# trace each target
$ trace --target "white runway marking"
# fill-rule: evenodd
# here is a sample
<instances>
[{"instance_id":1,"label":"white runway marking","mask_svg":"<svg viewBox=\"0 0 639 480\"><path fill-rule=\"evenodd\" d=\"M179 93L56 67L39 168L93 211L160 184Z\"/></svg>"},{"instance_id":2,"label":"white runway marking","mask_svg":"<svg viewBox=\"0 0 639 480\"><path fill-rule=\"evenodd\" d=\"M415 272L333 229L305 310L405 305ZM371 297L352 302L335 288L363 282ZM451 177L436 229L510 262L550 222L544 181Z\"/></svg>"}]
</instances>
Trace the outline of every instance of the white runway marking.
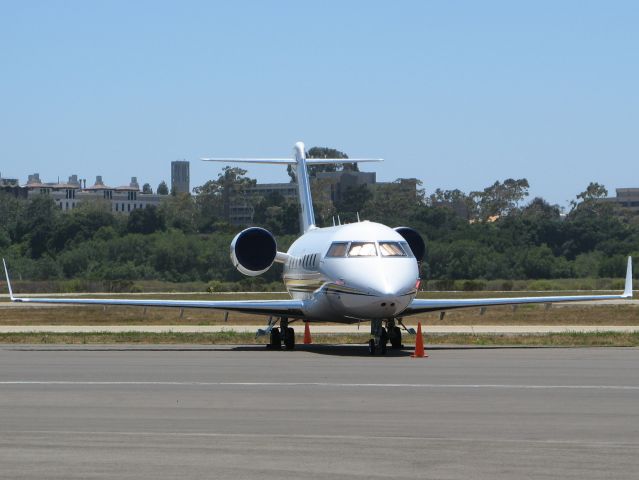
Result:
<instances>
[{"instance_id":1,"label":"white runway marking","mask_svg":"<svg viewBox=\"0 0 639 480\"><path fill-rule=\"evenodd\" d=\"M245 438L286 439L333 440L369 440L373 438L377 440L431 441L465 443L491 443L495 444L508 443L547 445L578 445L598 448L603 447L621 447L638 448L639 444L635 442L628 442L585 440L541 439L505 438L481 437L468 438L464 437L400 435L346 435L340 434L330 435L298 434L258 433L203 432L189 432L113 431L103 430L99 431L65 430L16 430L0 432L0 434L12 436L24 434L51 435L69 435L74 436L81 435L104 436L146 436L169 437L218 438Z\"/></svg>"},{"instance_id":2,"label":"white runway marking","mask_svg":"<svg viewBox=\"0 0 639 480\"><path fill-rule=\"evenodd\" d=\"M639 391L639 386L629 385L536 385L514 384L413 384L391 383L342 383L320 382L200 382L178 381L44 381L17 380L13 381L0 381L0 385L59 385L82 386L96 385L149 386L226 386L249 387L317 387L354 388L398 388L421 389L528 389L557 390L561 389L572 390L620 390Z\"/></svg>"}]
</instances>

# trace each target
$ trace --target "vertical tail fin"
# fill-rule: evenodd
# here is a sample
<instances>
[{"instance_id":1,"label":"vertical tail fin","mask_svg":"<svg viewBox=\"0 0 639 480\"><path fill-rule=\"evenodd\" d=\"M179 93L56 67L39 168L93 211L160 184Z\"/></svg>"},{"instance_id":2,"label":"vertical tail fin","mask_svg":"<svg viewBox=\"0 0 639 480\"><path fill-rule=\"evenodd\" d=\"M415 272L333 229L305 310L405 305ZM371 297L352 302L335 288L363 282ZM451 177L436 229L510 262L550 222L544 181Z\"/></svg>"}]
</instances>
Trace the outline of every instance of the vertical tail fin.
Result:
<instances>
[{"instance_id":1,"label":"vertical tail fin","mask_svg":"<svg viewBox=\"0 0 639 480\"><path fill-rule=\"evenodd\" d=\"M305 147L303 142L297 142L294 147L294 153L295 163L293 167L297 181L301 212L301 229L303 233L315 227L315 219L309 178L306 160L306 156Z\"/></svg>"}]
</instances>

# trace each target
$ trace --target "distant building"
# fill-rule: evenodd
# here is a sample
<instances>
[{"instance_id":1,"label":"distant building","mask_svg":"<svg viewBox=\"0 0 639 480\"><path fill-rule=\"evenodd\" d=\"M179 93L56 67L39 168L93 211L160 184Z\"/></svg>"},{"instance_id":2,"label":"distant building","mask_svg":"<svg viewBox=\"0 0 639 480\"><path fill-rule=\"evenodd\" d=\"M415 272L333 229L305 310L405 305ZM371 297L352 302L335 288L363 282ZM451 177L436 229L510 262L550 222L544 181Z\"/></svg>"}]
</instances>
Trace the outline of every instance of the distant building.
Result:
<instances>
[{"instance_id":1,"label":"distant building","mask_svg":"<svg viewBox=\"0 0 639 480\"><path fill-rule=\"evenodd\" d=\"M611 197L604 200L607 202L612 203L618 206L635 212L639 212L639 188L616 188L616 197Z\"/></svg>"},{"instance_id":2,"label":"distant building","mask_svg":"<svg viewBox=\"0 0 639 480\"><path fill-rule=\"evenodd\" d=\"M296 200L298 195L297 190L297 183L272 183L256 184L247 189L247 193L256 196L265 197L275 193L281 195L288 200Z\"/></svg>"},{"instance_id":3,"label":"distant building","mask_svg":"<svg viewBox=\"0 0 639 480\"><path fill-rule=\"evenodd\" d=\"M383 186L389 186L406 191L417 196L417 179L402 179L398 182L376 183L376 172L363 172L347 170L333 172L318 172L315 178L320 182L320 188L326 189L326 193L334 204L339 203L342 199L344 194L349 188L364 186L373 189ZM253 223L254 205L257 197L264 197L273 193L278 193L283 196L286 201L298 201L297 183L279 183L257 184L246 189L245 195L233 197L229 212L229 222L238 225L249 225Z\"/></svg>"},{"instance_id":4,"label":"distant building","mask_svg":"<svg viewBox=\"0 0 639 480\"><path fill-rule=\"evenodd\" d=\"M347 170L333 172L321 172L317 173L316 178L325 183L326 187L331 192L328 192L333 203L337 203L341 201L344 193L350 188L364 185L369 186L376 184L376 172L363 172Z\"/></svg>"},{"instance_id":5,"label":"distant building","mask_svg":"<svg viewBox=\"0 0 639 480\"><path fill-rule=\"evenodd\" d=\"M6 178L2 178L0 175L0 191L13 195L17 197L26 197L26 191L20 187L18 179Z\"/></svg>"},{"instance_id":6,"label":"distant building","mask_svg":"<svg viewBox=\"0 0 639 480\"><path fill-rule=\"evenodd\" d=\"M272 183L256 184L246 189L243 195L237 195L233 197L229 209L229 222L236 225L247 225L253 223L254 207L254 203L260 198L276 193L284 197L285 201L297 201L298 196L297 189L297 183Z\"/></svg>"},{"instance_id":7,"label":"distant building","mask_svg":"<svg viewBox=\"0 0 639 480\"><path fill-rule=\"evenodd\" d=\"M187 161L181 160L183 161L175 161L171 162L171 193L190 193L190 163Z\"/></svg>"},{"instance_id":8,"label":"distant building","mask_svg":"<svg viewBox=\"0 0 639 480\"><path fill-rule=\"evenodd\" d=\"M26 198L31 199L41 195L49 195L60 209L65 212L70 211L78 207L80 203L85 202L100 203L104 204L106 209L114 213L127 214L135 210L159 205L164 197L156 194L144 194L140 192L140 188L136 177L132 177L130 183L124 186L112 187L105 184L101 176L97 176L94 185L86 187L86 180L80 180L77 175L71 175L66 183L55 182L43 183L38 173L29 175L27 183L23 188L26 192Z\"/></svg>"}]
</instances>

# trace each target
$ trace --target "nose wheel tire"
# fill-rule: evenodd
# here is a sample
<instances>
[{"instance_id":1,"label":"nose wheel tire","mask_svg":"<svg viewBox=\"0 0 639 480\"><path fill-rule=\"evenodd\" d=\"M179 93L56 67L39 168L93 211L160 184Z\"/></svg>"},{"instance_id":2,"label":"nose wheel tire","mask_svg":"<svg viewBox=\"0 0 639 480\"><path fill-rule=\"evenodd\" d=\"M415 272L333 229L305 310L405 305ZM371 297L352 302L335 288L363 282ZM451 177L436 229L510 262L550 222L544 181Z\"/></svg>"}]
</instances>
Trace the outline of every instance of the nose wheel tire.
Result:
<instances>
[{"instance_id":1,"label":"nose wheel tire","mask_svg":"<svg viewBox=\"0 0 639 480\"><path fill-rule=\"evenodd\" d=\"M369 354L373 355L376 353L383 355L386 353L386 345L388 341L388 335L385 328L381 328L379 332L379 337L371 338L369 341L368 346Z\"/></svg>"},{"instance_id":2,"label":"nose wheel tire","mask_svg":"<svg viewBox=\"0 0 639 480\"><path fill-rule=\"evenodd\" d=\"M383 355L386 354L387 345L388 339L389 341L388 334L385 328L382 328L380 333L379 346L379 353Z\"/></svg>"},{"instance_id":3,"label":"nose wheel tire","mask_svg":"<svg viewBox=\"0 0 639 480\"><path fill-rule=\"evenodd\" d=\"M401 339L401 331L400 327L396 326L392 327L392 335L391 333L390 338L391 348L394 349L399 349L403 348L402 342Z\"/></svg>"}]
</instances>

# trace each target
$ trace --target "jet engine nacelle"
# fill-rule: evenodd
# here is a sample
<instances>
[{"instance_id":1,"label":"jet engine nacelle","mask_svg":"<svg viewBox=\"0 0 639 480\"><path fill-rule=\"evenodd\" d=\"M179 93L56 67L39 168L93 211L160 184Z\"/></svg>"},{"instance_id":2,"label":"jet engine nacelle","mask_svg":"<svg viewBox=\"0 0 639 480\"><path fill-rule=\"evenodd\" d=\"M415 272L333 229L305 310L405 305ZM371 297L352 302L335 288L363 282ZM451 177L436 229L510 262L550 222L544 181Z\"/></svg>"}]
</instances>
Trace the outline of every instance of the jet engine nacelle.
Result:
<instances>
[{"instance_id":1,"label":"jet engine nacelle","mask_svg":"<svg viewBox=\"0 0 639 480\"><path fill-rule=\"evenodd\" d=\"M271 267L275 260L277 253L277 246L274 236L268 231L262 228L256 227L252 227L239 232L232 241L230 247L230 252L231 260L235 268L246 276L256 276L265 272Z\"/></svg>"},{"instance_id":2,"label":"jet engine nacelle","mask_svg":"<svg viewBox=\"0 0 639 480\"><path fill-rule=\"evenodd\" d=\"M424 241L422 237L415 229L408 227L396 227L394 230L400 234L406 241L409 245L418 262L423 261L426 253L426 246Z\"/></svg>"}]
</instances>

